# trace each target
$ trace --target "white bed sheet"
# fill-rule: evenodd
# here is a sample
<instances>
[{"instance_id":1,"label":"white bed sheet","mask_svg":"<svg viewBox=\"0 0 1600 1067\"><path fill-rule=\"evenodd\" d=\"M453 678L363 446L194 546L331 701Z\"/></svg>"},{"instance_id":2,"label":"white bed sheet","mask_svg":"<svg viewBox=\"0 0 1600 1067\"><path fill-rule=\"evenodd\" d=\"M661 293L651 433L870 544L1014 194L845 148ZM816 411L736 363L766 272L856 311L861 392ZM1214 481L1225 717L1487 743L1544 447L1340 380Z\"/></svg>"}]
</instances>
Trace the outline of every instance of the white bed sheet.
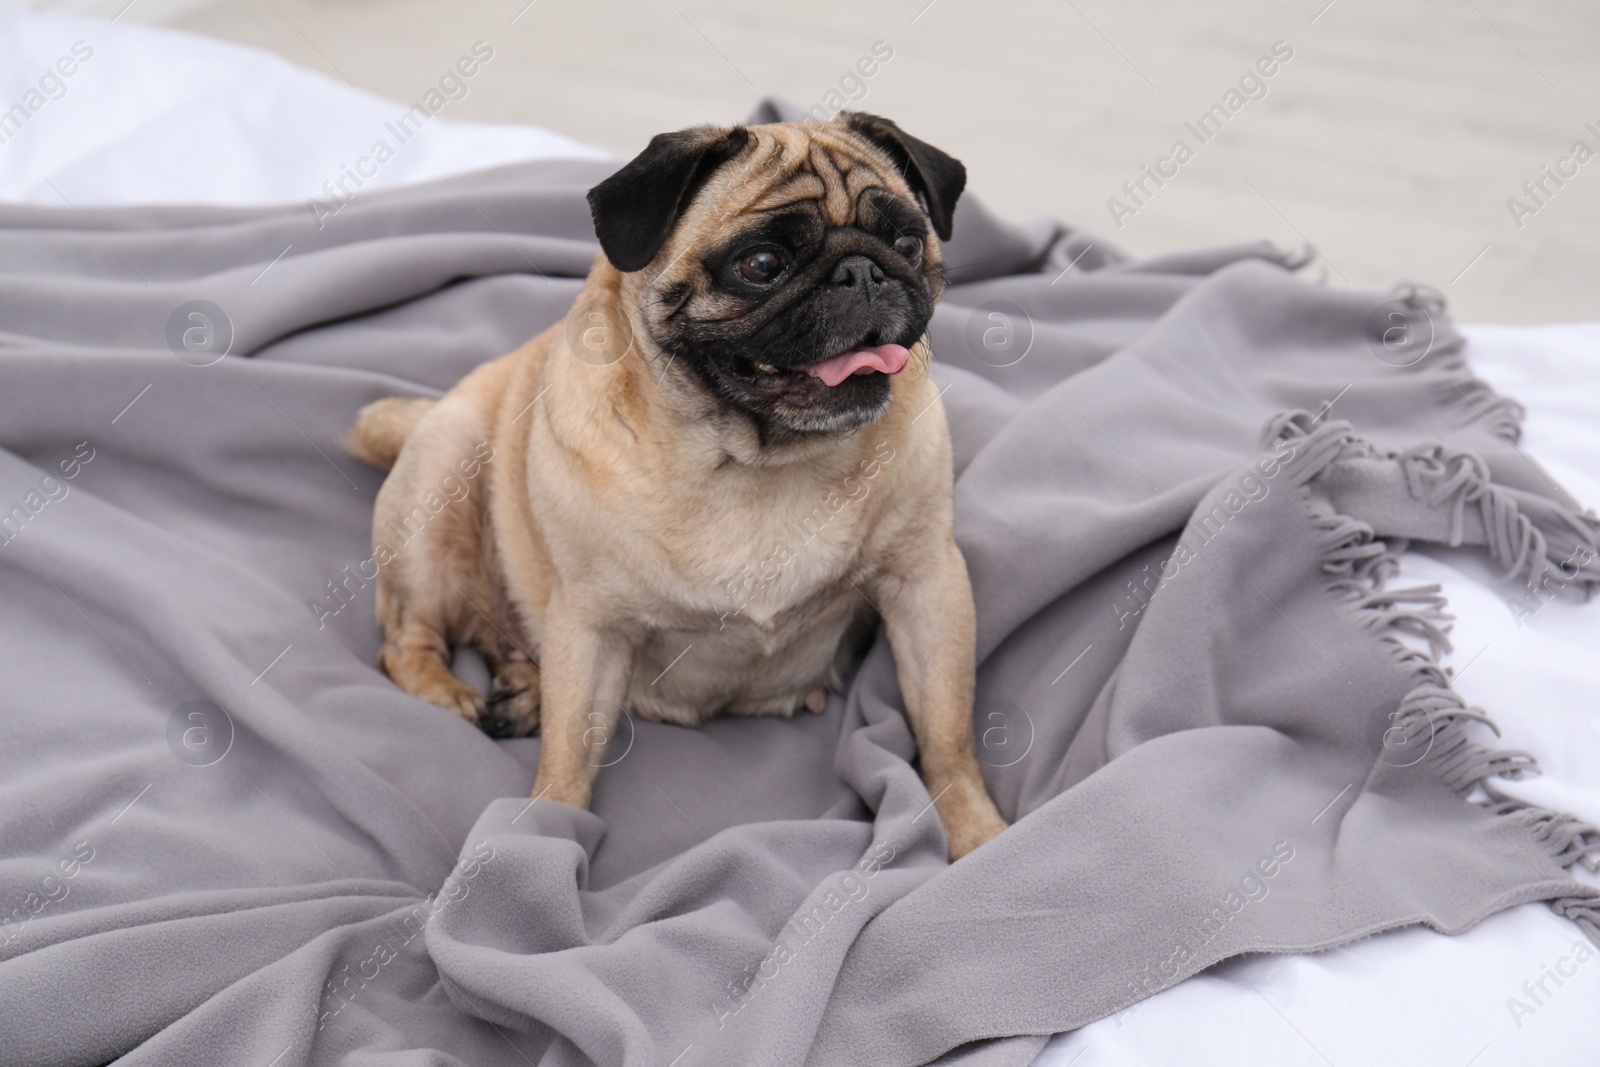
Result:
<instances>
[{"instance_id":1,"label":"white bed sheet","mask_svg":"<svg viewBox=\"0 0 1600 1067\"><path fill-rule=\"evenodd\" d=\"M0 199L44 204L165 203L262 204L330 197L323 183L338 181L357 165L375 172L358 187L347 177L344 189L359 191L414 182L518 160L548 157L610 158L604 152L542 128L452 121L449 100L403 144L389 129L418 99L399 104L298 66L264 50L148 27L41 13L0 2L0 114L30 98L39 105L17 129L0 115ZM383 165L360 162L381 139L395 152ZM70 77L55 66L69 56ZM461 81L467 93L476 92L471 78Z\"/></svg>"},{"instance_id":2,"label":"white bed sheet","mask_svg":"<svg viewBox=\"0 0 1600 1067\"><path fill-rule=\"evenodd\" d=\"M1119 1067L1125 1065L1375 1067L1573 1067L1600 1064L1600 957L1592 957L1536 1004L1523 988L1571 955L1582 934L1542 904L1514 908L1453 939L1420 928L1390 933L1317 955L1255 957L1228 962L1113 1017L1051 1040L1038 1067ZM272 203L324 196L323 184L362 154L405 107L299 68L263 51L161 30L51 15L0 5L0 111L17 101L79 40L94 53L0 150L0 199L59 204L161 202ZM1600 822L1600 715L1592 711L1600 659L1600 611L1556 602L1520 626L1486 566L1466 553L1412 553L1403 559L1403 579L1442 584L1458 620L1453 634L1459 690L1494 714L1508 744L1537 754L1545 774L1511 788L1524 798ZM1600 499L1600 327L1599 323L1529 328L1469 327L1472 363L1496 388L1528 405L1524 447L1586 505ZM605 153L544 129L451 122L447 107L365 185L396 185L515 160L555 156L605 157ZM1512 997L1534 1010L1513 1014Z\"/></svg>"}]
</instances>

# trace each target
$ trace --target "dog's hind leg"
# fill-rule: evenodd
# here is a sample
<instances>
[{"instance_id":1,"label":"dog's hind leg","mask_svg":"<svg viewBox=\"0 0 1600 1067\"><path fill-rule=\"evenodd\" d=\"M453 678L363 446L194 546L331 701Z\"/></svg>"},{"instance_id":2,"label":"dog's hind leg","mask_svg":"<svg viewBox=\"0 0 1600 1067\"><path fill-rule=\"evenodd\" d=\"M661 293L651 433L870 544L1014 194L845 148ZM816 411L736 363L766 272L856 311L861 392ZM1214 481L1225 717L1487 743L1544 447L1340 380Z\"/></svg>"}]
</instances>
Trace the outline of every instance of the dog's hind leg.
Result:
<instances>
[{"instance_id":1,"label":"dog's hind leg","mask_svg":"<svg viewBox=\"0 0 1600 1067\"><path fill-rule=\"evenodd\" d=\"M407 619L398 627L388 632L378 655L378 664L381 670L402 689L411 694L447 709L475 724L483 724L487 703L476 689L455 676L450 669L451 648L440 630L417 619Z\"/></svg>"},{"instance_id":2,"label":"dog's hind leg","mask_svg":"<svg viewBox=\"0 0 1600 1067\"><path fill-rule=\"evenodd\" d=\"M478 451L486 440L482 417L467 397L451 396L439 402L382 401L364 408L352 438L378 460L398 446L400 450L374 504L374 559L379 567L375 613L385 634L378 665L400 688L480 726L485 722L486 701L479 691L450 672L453 647L467 643L487 648L494 632L479 622L480 611L496 612L483 534L482 491L474 492L483 467Z\"/></svg>"}]
</instances>

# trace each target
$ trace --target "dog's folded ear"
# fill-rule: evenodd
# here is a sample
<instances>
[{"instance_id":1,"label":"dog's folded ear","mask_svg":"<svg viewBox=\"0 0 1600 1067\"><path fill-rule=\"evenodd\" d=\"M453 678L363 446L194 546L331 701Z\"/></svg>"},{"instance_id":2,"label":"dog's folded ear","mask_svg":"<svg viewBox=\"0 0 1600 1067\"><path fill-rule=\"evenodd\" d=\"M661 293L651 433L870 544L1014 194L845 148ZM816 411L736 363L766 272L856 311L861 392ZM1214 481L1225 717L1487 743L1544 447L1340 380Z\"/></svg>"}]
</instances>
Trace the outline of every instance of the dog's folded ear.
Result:
<instances>
[{"instance_id":1,"label":"dog's folded ear","mask_svg":"<svg viewBox=\"0 0 1600 1067\"><path fill-rule=\"evenodd\" d=\"M950 240L956 203L966 184L966 170L962 163L939 149L908 134L891 120L867 113L848 111L840 113L848 128L863 136L887 153L896 164L912 189L922 195L935 231L941 240Z\"/></svg>"},{"instance_id":2,"label":"dog's folded ear","mask_svg":"<svg viewBox=\"0 0 1600 1067\"><path fill-rule=\"evenodd\" d=\"M599 244L612 265L624 273L645 268L666 241L679 217L709 176L719 167L736 157L753 139L746 127L700 127L656 135L639 155L587 193Z\"/></svg>"}]
</instances>

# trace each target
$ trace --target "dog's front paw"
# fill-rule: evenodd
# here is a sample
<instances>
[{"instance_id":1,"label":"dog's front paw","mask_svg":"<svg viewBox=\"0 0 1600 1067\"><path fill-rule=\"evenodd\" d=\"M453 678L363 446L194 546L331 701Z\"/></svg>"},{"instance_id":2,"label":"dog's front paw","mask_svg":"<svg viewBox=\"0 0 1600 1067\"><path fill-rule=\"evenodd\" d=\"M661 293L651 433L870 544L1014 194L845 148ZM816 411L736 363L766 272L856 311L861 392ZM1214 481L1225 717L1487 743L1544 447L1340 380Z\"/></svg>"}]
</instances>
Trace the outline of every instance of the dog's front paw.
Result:
<instances>
[{"instance_id":1,"label":"dog's front paw","mask_svg":"<svg viewBox=\"0 0 1600 1067\"><path fill-rule=\"evenodd\" d=\"M940 812L947 836L948 858L952 863L1001 833L1008 825L986 793L980 791L979 796L958 801Z\"/></svg>"},{"instance_id":2,"label":"dog's front paw","mask_svg":"<svg viewBox=\"0 0 1600 1067\"><path fill-rule=\"evenodd\" d=\"M506 662L494 676L487 702L487 712L481 723L486 733L497 738L528 736L538 732L540 724L540 679L538 669L526 660Z\"/></svg>"}]
</instances>

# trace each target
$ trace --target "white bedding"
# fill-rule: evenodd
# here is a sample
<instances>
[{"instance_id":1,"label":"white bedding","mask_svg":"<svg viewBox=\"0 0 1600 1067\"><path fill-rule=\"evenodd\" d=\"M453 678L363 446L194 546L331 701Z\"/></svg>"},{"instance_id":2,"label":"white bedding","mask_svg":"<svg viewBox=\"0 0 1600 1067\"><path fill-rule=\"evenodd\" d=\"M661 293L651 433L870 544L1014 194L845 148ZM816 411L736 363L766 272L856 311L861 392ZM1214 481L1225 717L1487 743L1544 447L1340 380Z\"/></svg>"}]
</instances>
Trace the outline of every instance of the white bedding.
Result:
<instances>
[{"instance_id":1,"label":"white bedding","mask_svg":"<svg viewBox=\"0 0 1600 1067\"><path fill-rule=\"evenodd\" d=\"M1453 939L1420 928L1387 934L1314 956L1254 957L1221 965L1114 1017L1053 1040L1038 1062L1043 1067L1113 1067L1133 1064L1448 1067L1600 1065L1600 1039L1594 1025L1600 1003L1600 958L1592 955L1557 987L1546 973L1571 970L1579 931L1541 904L1514 908ZM0 4L0 113L37 90L42 103L15 133L0 124L0 199L51 204L162 202L271 203L325 196L323 185L355 162L407 106L367 94L258 50L160 30L40 14ZM1600 715L1591 709L1600 662L1600 611L1554 602L1520 626L1487 569L1466 555L1410 553L1404 559L1404 579L1442 584L1458 619L1453 636L1459 690L1494 714L1508 744L1537 754L1545 776L1509 787L1529 800L1600 822ZM1470 327L1472 363L1496 388L1528 405L1524 445L1555 479L1591 506L1600 498L1600 327L1600 323L1532 328ZM515 160L553 156L605 157L604 153L544 129L451 122L448 105L364 184L395 185ZM81 41L72 72L40 88L40 79ZM1523 989L1544 977L1548 997Z\"/></svg>"},{"instance_id":2,"label":"white bedding","mask_svg":"<svg viewBox=\"0 0 1600 1067\"><path fill-rule=\"evenodd\" d=\"M50 205L96 203L281 203L329 197L323 183L338 181L384 138L394 147L394 157L381 165L363 164L362 189L398 185L511 161L554 156L608 158L606 153L544 129L451 121L449 99L403 146L388 129L416 100L399 104L289 63L271 52L148 27L44 14L0 3L0 114L36 91L40 105L16 131L0 117L0 199ZM55 66L69 56L70 76ZM458 92L473 92L470 78Z\"/></svg>"}]
</instances>

